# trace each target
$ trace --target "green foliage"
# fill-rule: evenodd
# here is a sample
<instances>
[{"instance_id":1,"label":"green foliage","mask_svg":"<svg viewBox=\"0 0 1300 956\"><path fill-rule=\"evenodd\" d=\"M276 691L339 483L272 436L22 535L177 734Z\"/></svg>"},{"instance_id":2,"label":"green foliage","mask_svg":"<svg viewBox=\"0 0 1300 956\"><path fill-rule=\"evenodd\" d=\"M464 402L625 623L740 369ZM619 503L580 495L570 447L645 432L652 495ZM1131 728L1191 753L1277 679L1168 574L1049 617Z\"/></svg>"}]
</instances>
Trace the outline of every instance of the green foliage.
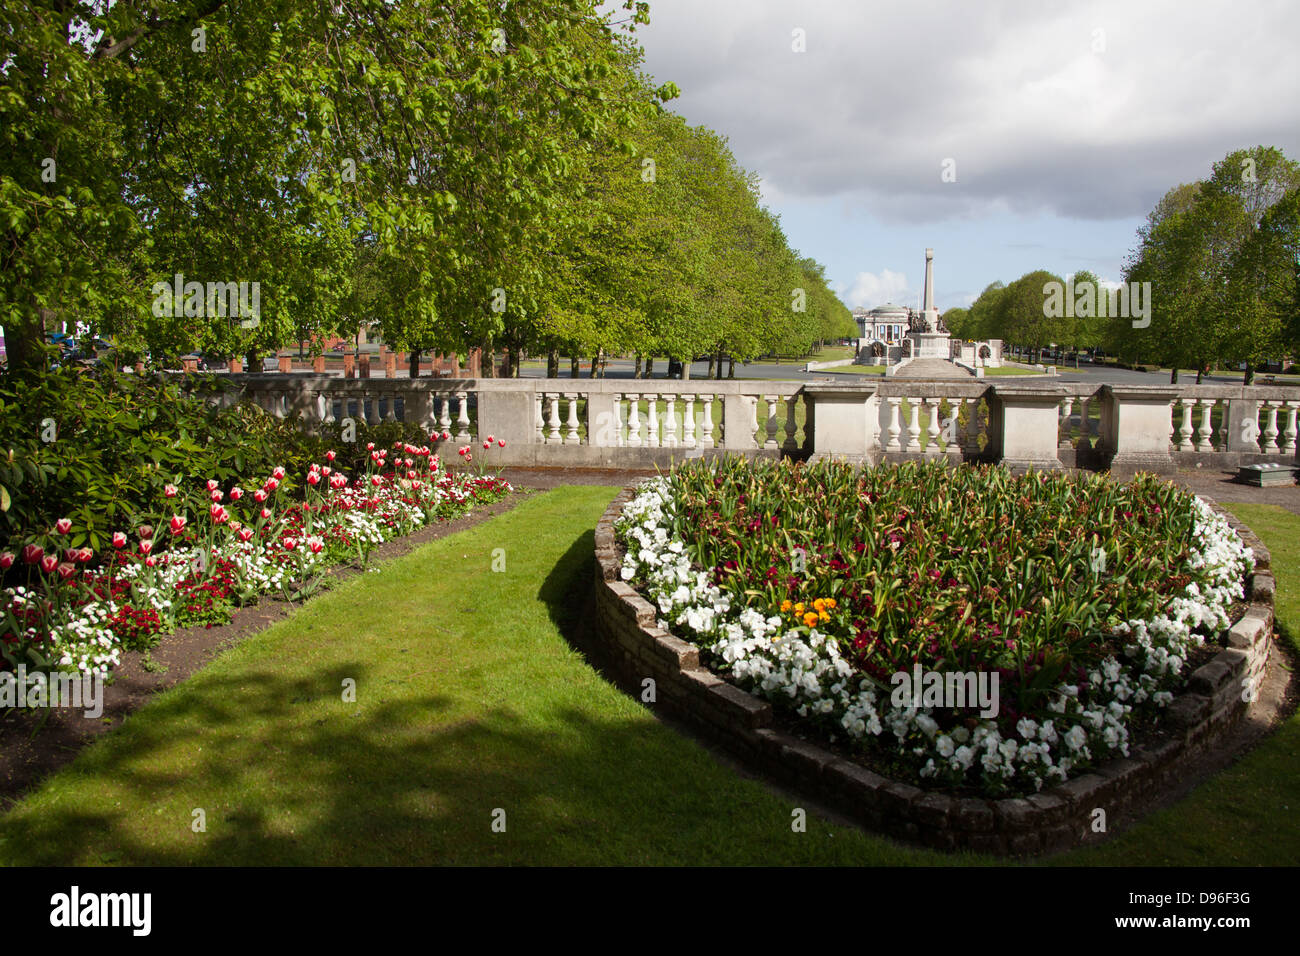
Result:
<instances>
[{"instance_id":1,"label":"green foliage","mask_svg":"<svg viewBox=\"0 0 1300 956\"><path fill-rule=\"evenodd\" d=\"M222 389L219 379L196 379L187 395L174 380L110 372L82 373L59 369L33 382L0 376L0 487L9 506L0 511L0 537L10 546L46 541L55 520L72 519L71 547L86 545L98 551L107 546L112 532L133 526L137 516L158 511L165 505L164 488L173 483L183 492L211 478L226 484L245 475L266 475L276 466L284 466L291 476L301 475L314 457L314 440L304 435L296 418L280 419L247 402L223 408L206 400Z\"/></svg>"}]
</instances>

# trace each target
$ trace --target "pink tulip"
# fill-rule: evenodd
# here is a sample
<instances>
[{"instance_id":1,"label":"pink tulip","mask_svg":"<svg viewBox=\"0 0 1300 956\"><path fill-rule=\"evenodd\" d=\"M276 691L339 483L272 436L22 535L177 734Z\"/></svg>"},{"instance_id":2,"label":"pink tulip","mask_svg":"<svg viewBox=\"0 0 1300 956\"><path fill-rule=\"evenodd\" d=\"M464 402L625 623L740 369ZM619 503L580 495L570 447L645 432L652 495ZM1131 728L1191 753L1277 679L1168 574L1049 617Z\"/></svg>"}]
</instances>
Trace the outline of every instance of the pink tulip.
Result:
<instances>
[{"instance_id":1,"label":"pink tulip","mask_svg":"<svg viewBox=\"0 0 1300 956\"><path fill-rule=\"evenodd\" d=\"M472 454L467 453L465 457L467 462L468 462L472 461Z\"/></svg>"},{"instance_id":2,"label":"pink tulip","mask_svg":"<svg viewBox=\"0 0 1300 956\"><path fill-rule=\"evenodd\" d=\"M172 534L179 534L184 528L186 526L187 520L184 516L176 515L170 521L169 526Z\"/></svg>"},{"instance_id":3,"label":"pink tulip","mask_svg":"<svg viewBox=\"0 0 1300 956\"><path fill-rule=\"evenodd\" d=\"M42 570L48 573L53 573L59 565L58 557L54 555L46 555L40 560Z\"/></svg>"},{"instance_id":4,"label":"pink tulip","mask_svg":"<svg viewBox=\"0 0 1300 956\"><path fill-rule=\"evenodd\" d=\"M178 492L176 486L171 484L166 484L164 490L164 496L167 498L171 498L176 497Z\"/></svg>"},{"instance_id":5,"label":"pink tulip","mask_svg":"<svg viewBox=\"0 0 1300 956\"><path fill-rule=\"evenodd\" d=\"M43 548L37 545L28 545L23 548L22 552L23 560L29 564L39 564L44 556L44 552Z\"/></svg>"},{"instance_id":6,"label":"pink tulip","mask_svg":"<svg viewBox=\"0 0 1300 956\"><path fill-rule=\"evenodd\" d=\"M272 514L271 510L267 508L263 508L260 513L261 517L265 520L270 518Z\"/></svg>"},{"instance_id":7,"label":"pink tulip","mask_svg":"<svg viewBox=\"0 0 1300 956\"><path fill-rule=\"evenodd\" d=\"M57 565L57 571L65 581L70 579L75 574L76 570L75 566L71 563L61 563Z\"/></svg>"},{"instance_id":8,"label":"pink tulip","mask_svg":"<svg viewBox=\"0 0 1300 956\"><path fill-rule=\"evenodd\" d=\"M149 525L142 525L137 530L138 536L143 540L147 540L152 538L154 533L153 527Z\"/></svg>"},{"instance_id":9,"label":"pink tulip","mask_svg":"<svg viewBox=\"0 0 1300 956\"><path fill-rule=\"evenodd\" d=\"M125 546L128 540L126 534L121 532L115 532L112 536L112 546L119 549Z\"/></svg>"},{"instance_id":10,"label":"pink tulip","mask_svg":"<svg viewBox=\"0 0 1300 956\"><path fill-rule=\"evenodd\" d=\"M65 518L57 520L54 528L59 535L67 535L70 531L72 527L71 519Z\"/></svg>"},{"instance_id":11,"label":"pink tulip","mask_svg":"<svg viewBox=\"0 0 1300 956\"><path fill-rule=\"evenodd\" d=\"M144 540L140 542L140 550L141 554L147 555L151 552L152 546L152 540Z\"/></svg>"},{"instance_id":12,"label":"pink tulip","mask_svg":"<svg viewBox=\"0 0 1300 956\"><path fill-rule=\"evenodd\" d=\"M154 556L150 556L146 558L145 563L147 567L152 568L157 565L157 560Z\"/></svg>"}]
</instances>

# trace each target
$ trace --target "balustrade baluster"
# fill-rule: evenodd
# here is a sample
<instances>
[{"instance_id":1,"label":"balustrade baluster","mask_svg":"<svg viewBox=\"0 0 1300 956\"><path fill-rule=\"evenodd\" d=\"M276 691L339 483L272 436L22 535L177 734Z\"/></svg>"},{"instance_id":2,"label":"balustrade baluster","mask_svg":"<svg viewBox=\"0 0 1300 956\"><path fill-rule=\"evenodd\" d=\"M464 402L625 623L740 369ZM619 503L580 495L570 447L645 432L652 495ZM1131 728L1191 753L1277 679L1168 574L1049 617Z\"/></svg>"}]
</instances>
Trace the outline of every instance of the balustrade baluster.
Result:
<instances>
[{"instance_id":1,"label":"balustrade baluster","mask_svg":"<svg viewBox=\"0 0 1300 956\"><path fill-rule=\"evenodd\" d=\"M766 438L764 445L765 449L774 450L778 448L776 438L779 426L777 415L777 407L778 395L764 395L764 399L766 403L766 422L765 426Z\"/></svg>"},{"instance_id":2,"label":"balustrade baluster","mask_svg":"<svg viewBox=\"0 0 1300 956\"><path fill-rule=\"evenodd\" d=\"M470 422L468 414L468 392L458 391L455 396L457 401L457 431L455 437L456 442L469 443L471 439L469 428Z\"/></svg>"},{"instance_id":3,"label":"balustrade baluster","mask_svg":"<svg viewBox=\"0 0 1300 956\"><path fill-rule=\"evenodd\" d=\"M1267 407L1267 416L1266 427L1263 433L1263 451L1267 454L1276 454L1280 451L1277 441L1278 433L1277 414L1282 402L1274 400L1270 400L1265 403Z\"/></svg>"},{"instance_id":4,"label":"balustrade baluster","mask_svg":"<svg viewBox=\"0 0 1300 956\"><path fill-rule=\"evenodd\" d=\"M657 409L657 393L647 393L643 396L647 399L647 439L646 443L648 447L659 447L659 427Z\"/></svg>"},{"instance_id":5,"label":"balustrade baluster","mask_svg":"<svg viewBox=\"0 0 1300 956\"><path fill-rule=\"evenodd\" d=\"M580 443L579 428L578 405L579 397L577 393L565 393L565 397L569 400L568 408L567 429L565 443L576 444Z\"/></svg>"},{"instance_id":6,"label":"balustrade baluster","mask_svg":"<svg viewBox=\"0 0 1300 956\"><path fill-rule=\"evenodd\" d=\"M1178 432L1179 438L1177 447L1181 451L1193 451L1194 447L1192 439L1193 427L1192 412L1197 400L1193 398L1183 397L1181 401L1182 417Z\"/></svg>"},{"instance_id":7,"label":"balustrade baluster","mask_svg":"<svg viewBox=\"0 0 1300 956\"><path fill-rule=\"evenodd\" d=\"M1213 409L1216 403L1216 399L1199 399L1198 403L1201 408L1201 420L1197 435L1195 447L1198 452L1210 452L1214 450L1212 440L1213 435L1212 416Z\"/></svg>"},{"instance_id":8,"label":"balustrade baluster","mask_svg":"<svg viewBox=\"0 0 1300 956\"><path fill-rule=\"evenodd\" d=\"M920 417L919 419L920 406L924 399L911 399L909 403L907 432L908 438L905 451L909 453L919 453L921 449L919 438L921 432Z\"/></svg>"},{"instance_id":9,"label":"balustrade baluster","mask_svg":"<svg viewBox=\"0 0 1300 956\"><path fill-rule=\"evenodd\" d=\"M1296 451L1297 437L1297 413L1300 408L1300 401L1285 401L1285 406L1287 410L1287 421L1280 450L1287 455L1294 455Z\"/></svg>"},{"instance_id":10,"label":"balustrade baluster","mask_svg":"<svg viewBox=\"0 0 1300 956\"><path fill-rule=\"evenodd\" d=\"M628 393L629 405L629 411L627 445L631 447L642 447L641 428L641 422L639 410L640 393Z\"/></svg>"},{"instance_id":11,"label":"balustrade baluster","mask_svg":"<svg viewBox=\"0 0 1300 956\"><path fill-rule=\"evenodd\" d=\"M694 412L695 395L685 393L681 395L684 404L683 411L682 446L688 448L696 448Z\"/></svg>"},{"instance_id":12,"label":"balustrade baluster","mask_svg":"<svg viewBox=\"0 0 1300 956\"><path fill-rule=\"evenodd\" d=\"M704 448L716 447L713 434L714 428L713 412L714 394L705 394L700 396L702 411L702 418L701 422L702 434L700 440L700 446Z\"/></svg>"},{"instance_id":13,"label":"balustrade baluster","mask_svg":"<svg viewBox=\"0 0 1300 956\"><path fill-rule=\"evenodd\" d=\"M798 450L797 435L798 427L796 413L796 404L799 395L789 395L786 400L787 413L785 430L786 430L785 440L782 447L788 452L794 452Z\"/></svg>"},{"instance_id":14,"label":"balustrade baluster","mask_svg":"<svg viewBox=\"0 0 1300 956\"><path fill-rule=\"evenodd\" d=\"M886 399L889 406L888 438L885 448L885 452L898 452L902 450L900 439L902 429L900 420L901 404L901 397L891 396Z\"/></svg>"},{"instance_id":15,"label":"balustrade baluster","mask_svg":"<svg viewBox=\"0 0 1300 956\"><path fill-rule=\"evenodd\" d=\"M665 410L662 441L663 447L677 447L675 408L676 396L670 393L665 396Z\"/></svg>"},{"instance_id":16,"label":"balustrade baluster","mask_svg":"<svg viewBox=\"0 0 1300 956\"><path fill-rule=\"evenodd\" d=\"M926 454L932 456L940 454L940 449L938 440L940 435L939 419L941 399L937 397L926 399L929 414L926 429L927 441Z\"/></svg>"}]
</instances>

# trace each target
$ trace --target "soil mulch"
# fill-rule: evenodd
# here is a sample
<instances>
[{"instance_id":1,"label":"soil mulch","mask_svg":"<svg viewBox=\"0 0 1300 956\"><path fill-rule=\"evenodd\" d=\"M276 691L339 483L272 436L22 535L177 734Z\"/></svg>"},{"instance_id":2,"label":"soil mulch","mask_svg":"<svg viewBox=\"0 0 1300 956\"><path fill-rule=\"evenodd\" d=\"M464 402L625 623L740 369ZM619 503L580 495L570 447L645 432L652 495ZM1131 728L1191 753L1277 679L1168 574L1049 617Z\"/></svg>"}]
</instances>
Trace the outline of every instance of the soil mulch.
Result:
<instances>
[{"instance_id":1,"label":"soil mulch","mask_svg":"<svg viewBox=\"0 0 1300 956\"><path fill-rule=\"evenodd\" d=\"M193 626L162 635L158 645L148 654L127 651L101 692L103 711L99 718L86 718L84 709L61 707L32 711L7 710L0 713L0 810L7 809L44 778L72 761L83 746L119 725L157 693L184 681L222 652L287 617L300 605L265 596L255 604L236 610L229 623L213 627ZM523 474L507 477L518 492L500 501L475 507L470 515L426 526L409 535L387 542L371 552L371 566L396 559L427 543L471 527L511 509L526 494L548 485ZM326 572L332 585L364 572L355 565L339 565ZM549 487L567 482L555 480Z\"/></svg>"}]
</instances>

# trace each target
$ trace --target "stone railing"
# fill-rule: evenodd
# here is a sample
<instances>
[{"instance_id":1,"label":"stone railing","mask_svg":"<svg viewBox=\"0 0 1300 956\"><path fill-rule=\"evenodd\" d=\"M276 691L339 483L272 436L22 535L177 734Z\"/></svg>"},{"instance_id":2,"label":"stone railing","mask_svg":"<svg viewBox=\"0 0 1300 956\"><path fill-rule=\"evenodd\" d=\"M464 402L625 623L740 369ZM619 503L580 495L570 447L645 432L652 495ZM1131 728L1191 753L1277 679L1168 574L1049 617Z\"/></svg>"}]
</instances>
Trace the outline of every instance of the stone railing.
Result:
<instances>
[{"instance_id":1,"label":"stone railing","mask_svg":"<svg viewBox=\"0 0 1300 956\"><path fill-rule=\"evenodd\" d=\"M810 383L753 380L487 379L357 379L299 374L222 377L235 387L221 400L247 398L277 416L300 414L307 423L402 421L466 444L491 434L508 442L494 460L503 464L646 468L684 458L725 453L845 458L869 463L938 455L953 460L1003 462L1014 467L1085 467L1127 473L1138 470L1170 472L1182 466L1232 470L1245 463L1296 461L1300 387L1201 385L1097 385L1034 381L916 380Z\"/></svg>"}]
</instances>

